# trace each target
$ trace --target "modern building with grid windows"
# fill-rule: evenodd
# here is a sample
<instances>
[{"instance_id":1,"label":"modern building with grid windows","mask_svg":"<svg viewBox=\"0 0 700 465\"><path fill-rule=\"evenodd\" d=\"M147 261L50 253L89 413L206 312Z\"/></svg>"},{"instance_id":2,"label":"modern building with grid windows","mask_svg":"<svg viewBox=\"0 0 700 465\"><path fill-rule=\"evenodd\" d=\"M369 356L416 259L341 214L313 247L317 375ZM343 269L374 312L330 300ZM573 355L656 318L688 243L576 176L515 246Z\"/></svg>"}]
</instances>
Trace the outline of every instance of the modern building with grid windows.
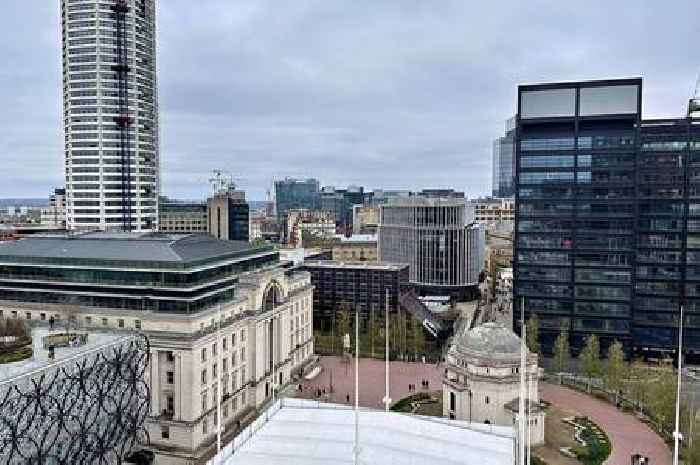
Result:
<instances>
[{"instance_id":1,"label":"modern building with grid windows","mask_svg":"<svg viewBox=\"0 0 700 465\"><path fill-rule=\"evenodd\" d=\"M615 339L624 343L627 349L645 354L676 349L680 308L684 304L685 346L690 353L700 352L700 120L690 118L642 120L642 78L519 86L516 137L516 210L514 284L516 316L524 299L526 318L537 314L544 351L550 351L562 327L570 332L572 348L579 350L587 334L598 334L603 350Z\"/></svg>"},{"instance_id":2,"label":"modern building with grid windows","mask_svg":"<svg viewBox=\"0 0 700 465\"><path fill-rule=\"evenodd\" d=\"M136 230L157 230L157 204L159 187L158 115L156 69L155 0L61 0L61 12L63 43L63 66L67 229Z\"/></svg>"}]
</instances>

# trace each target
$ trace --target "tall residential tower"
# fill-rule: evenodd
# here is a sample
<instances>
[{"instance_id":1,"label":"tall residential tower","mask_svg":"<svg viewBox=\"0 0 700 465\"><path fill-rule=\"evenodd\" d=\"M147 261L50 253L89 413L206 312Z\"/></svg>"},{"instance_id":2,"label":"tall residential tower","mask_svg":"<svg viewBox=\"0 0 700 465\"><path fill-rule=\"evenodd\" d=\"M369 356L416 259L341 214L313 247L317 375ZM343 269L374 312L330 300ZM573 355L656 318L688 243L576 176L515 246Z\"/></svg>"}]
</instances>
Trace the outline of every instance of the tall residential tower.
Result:
<instances>
[{"instance_id":1,"label":"tall residential tower","mask_svg":"<svg viewBox=\"0 0 700 465\"><path fill-rule=\"evenodd\" d=\"M158 120L156 73L155 0L61 0L63 43L63 62L67 228L75 229L157 230L157 203L159 187Z\"/></svg>"}]
</instances>

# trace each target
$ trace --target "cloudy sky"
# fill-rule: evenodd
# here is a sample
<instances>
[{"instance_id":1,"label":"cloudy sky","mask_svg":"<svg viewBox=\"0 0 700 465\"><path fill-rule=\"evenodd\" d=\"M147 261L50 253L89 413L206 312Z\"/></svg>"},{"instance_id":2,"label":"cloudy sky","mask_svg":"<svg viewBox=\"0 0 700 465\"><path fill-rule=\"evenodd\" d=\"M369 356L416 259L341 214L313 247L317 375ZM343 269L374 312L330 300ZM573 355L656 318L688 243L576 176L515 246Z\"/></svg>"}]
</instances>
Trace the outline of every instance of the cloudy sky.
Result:
<instances>
[{"instance_id":1,"label":"cloudy sky","mask_svg":"<svg viewBox=\"0 0 700 465\"><path fill-rule=\"evenodd\" d=\"M369 188L453 187L474 195L490 192L491 141L503 131L504 122L514 111L517 84L546 81L638 76L645 78L644 107L645 116L680 116L693 90L700 65L698 47L700 4L697 0L564 2L539 0L484 2L453 0L160 0L158 12L158 48L163 194L193 199L206 194L211 170L217 168L233 172L252 199L263 199L273 177L314 175L327 185L361 184ZM63 180L59 0L7 0L3 1L0 79L0 197L43 197Z\"/></svg>"}]
</instances>

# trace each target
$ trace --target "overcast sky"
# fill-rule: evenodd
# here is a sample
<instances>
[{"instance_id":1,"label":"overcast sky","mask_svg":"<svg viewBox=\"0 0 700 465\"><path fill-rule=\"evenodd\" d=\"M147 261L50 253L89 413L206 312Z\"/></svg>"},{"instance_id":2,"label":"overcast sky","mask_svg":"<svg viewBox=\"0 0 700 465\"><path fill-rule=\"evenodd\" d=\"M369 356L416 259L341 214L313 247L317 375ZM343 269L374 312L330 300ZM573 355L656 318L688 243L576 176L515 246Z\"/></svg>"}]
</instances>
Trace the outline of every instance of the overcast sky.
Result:
<instances>
[{"instance_id":1,"label":"overcast sky","mask_svg":"<svg viewBox=\"0 0 700 465\"><path fill-rule=\"evenodd\" d=\"M639 76L645 78L644 109L645 116L680 116L692 92L700 65L698 47L699 0L666 1L567 1L477 2L462 0L160 0L158 11L158 58L160 98L162 193L175 197L196 198L206 195L211 169L219 168L233 172L252 199L262 199L273 178L287 176L315 176L325 185L395 188L451 187L476 195L490 192L491 141L502 133L505 121L514 111L517 84L547 81ZM0 24L4 35L0 45L0 157L0 197L43 197L63 182L59 0L4 0Z\"/></svg>"}]
</instances>

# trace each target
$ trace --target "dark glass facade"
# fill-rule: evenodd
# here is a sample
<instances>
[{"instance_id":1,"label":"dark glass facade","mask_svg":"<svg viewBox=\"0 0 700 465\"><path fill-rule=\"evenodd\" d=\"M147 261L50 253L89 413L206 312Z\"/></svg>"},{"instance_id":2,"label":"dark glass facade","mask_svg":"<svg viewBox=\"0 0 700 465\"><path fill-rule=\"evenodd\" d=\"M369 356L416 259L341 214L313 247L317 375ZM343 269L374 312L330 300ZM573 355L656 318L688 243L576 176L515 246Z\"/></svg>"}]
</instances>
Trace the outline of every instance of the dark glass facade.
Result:
<instances>
[{"instance_id":1,"label":"dark glass facade","mask_svg":"<svg viewBox=\"0 0 700 465\"><path fill-rule=\"evenodd\" d=\"M3 306L1 301L7 301L70 305L85 307L119 309L174 313L196 313L233 299L239 276L244 273L274 266L279 262L279 254L267 246L254 248L235 253L211 254L206 260L187 260L172 262L147 261L150 256L157 256L148 249L165 241L158 239L119 241L133 243L133 247L143 256L143 260L133 260L126 258L122 260L62 258L56 259L54 253L30 258L21 254L13 255L10 248L0 251L0 311ZM184 245L179 251L186 255L198 247L204 248L216 246L217 240L203 236L207 242L202 244ZM42 239L25 239L25 245L38 250L42 248ZM104 241L104 248L110 248L110 241Z\"/></svg>"},{"instance_id":2,"label":"dark glass facade","mask_svg":"<svg viewBox=\"0 0 700 465\"><path fill-rule=\"evenodd\" d=\"M392 312L398 308L400 293L405 292L409 283L409 272L408 265L378 264L352 264L328 261L306 262L302 268L311 274L311 281L314 288L314 329L321 331L330 332L337 319L337 313L345 307L351 312L358 308L362 327L366 328L372 314L382 318L386 304L386 291L389 290L389 307Z\"/></svg>"},{"instance_id":3,"label":"dark glass facade","mask_svg":"<svg viewBox=\"0 0 700 465\"><path fill-rule=\"evenodd\" d=\"M641 118L642 79L623 80L525 86L519 87L519 111L516 136L516 220L514 261L516 316L524 298L526 319L533 313L538 315L543 348L549 352L562 326L570 330L572 347L579 350L587 333L598 334L603 348L618 339L629 349L639 351L672 350L677 344L678 314L684 301L687 350L700 352L700 299L700 287L695 283L697 257L694 215L700 215L700 204L694 202L700 179L695 174L700 168L700 123L689 119L645 121Z\"/></svg>"},{"instance_id":4,"label":"dark glass facade","mask_svg":"<svg viewBox=\"0 0 700 465\"><path fill-rule=\"evenodd\" d=\"M275 208L278 221L282 221L289 210L296 209L302 209L317 210L320 205L320 187L319 182L315 179L300 180L287 178L287 179L276 181L274 182Z\"/></svg>"},{"instance_id":5,"label":"dark glass facade","mask_svg":"<svg viewBox=\"0 0 700 465\"><path fill-rule=\"evenodd\" d=\"M497 139L493 142L492 163L492 196L501 198L514 196L515 162L515 143L514 118L508 121L506 125L506 132L504 136Z\"/></svg>"}]
</instances>

